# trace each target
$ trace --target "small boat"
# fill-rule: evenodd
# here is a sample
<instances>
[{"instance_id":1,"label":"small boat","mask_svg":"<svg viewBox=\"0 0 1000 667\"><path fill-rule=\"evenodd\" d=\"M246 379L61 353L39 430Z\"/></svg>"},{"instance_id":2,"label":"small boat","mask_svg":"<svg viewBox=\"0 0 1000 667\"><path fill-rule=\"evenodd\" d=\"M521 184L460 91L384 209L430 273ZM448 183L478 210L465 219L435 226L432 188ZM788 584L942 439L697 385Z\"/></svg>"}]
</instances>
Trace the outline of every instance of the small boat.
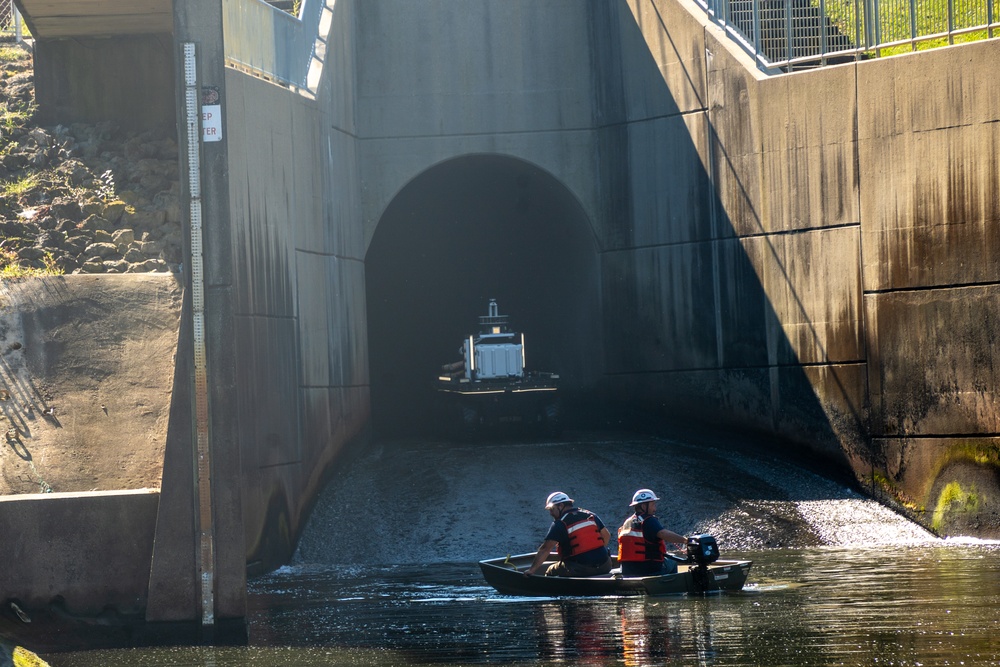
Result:
<instances>
[{"instance_id":1,"label":"small boat","mask_svg":"<svg viewBox=\"0 0 1000 667\"><path fill-rule=\"evenodd\" d=\"M617 566L617 559L613 556L614 568L610 574L587 577L548 577L538 574L525 577L524 573L535 557L534 553L516 555L480 561L479 565L487 582L501 594L523 596L613 596L697 594L741 591L746 581L753 562L748 560L719 560L705 564L692 561L678 562L678 573L643 577L624 577Z\"/></svg>"}]
</instances>

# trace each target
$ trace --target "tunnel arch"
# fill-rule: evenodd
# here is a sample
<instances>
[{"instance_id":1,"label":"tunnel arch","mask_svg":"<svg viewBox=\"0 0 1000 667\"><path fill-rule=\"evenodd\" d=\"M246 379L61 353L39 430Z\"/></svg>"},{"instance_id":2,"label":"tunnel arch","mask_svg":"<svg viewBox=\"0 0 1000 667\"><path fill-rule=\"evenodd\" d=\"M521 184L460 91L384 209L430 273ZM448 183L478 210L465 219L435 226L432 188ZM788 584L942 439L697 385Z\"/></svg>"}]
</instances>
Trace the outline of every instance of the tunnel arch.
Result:
<instances>
[{"instance_id":1,"label":"tunnel arch","mask_svg":"<svg viewBox=\"0 0 1000 667\"><path fill-rule=\"evenodd\" d=\"M493 154L473 154L449 159L426 169L399 190L382 213L366 253L365 270L373 429L377 437L396 437L431 432L432 383L442 363L456 361L461 340L475 330L478 316L485 314L489 298L495 298L516 329L525 333L528 369L560 372L567 415L572 418L573 406L594 390L603 371L598 245L588 216L573 193L552 174L522 159Z\"/></svg>"}]
</instances>

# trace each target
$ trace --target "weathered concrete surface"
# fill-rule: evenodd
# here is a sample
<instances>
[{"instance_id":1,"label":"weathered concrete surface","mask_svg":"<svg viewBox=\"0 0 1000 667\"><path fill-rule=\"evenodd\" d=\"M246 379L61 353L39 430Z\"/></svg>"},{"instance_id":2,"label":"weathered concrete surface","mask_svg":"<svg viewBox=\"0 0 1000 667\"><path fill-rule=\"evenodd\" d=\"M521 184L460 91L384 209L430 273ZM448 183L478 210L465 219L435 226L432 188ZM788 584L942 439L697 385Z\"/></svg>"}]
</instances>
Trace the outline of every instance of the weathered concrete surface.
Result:
<instances>
[{"instance_id":1,"label":"weathered concrete surface","mask_svg":"<svg viewBox=\"0 0 1000 667\"><path fill-rule=\"evenodd\" d=\"M937 529L999 534L1000 514L996 505L996 406L991 368L996 327L993 322L1000 173L996 160L998 88L985 73L1000 62L1000 42L994 41L897 58L881 59L786 76L766 77L692 6L668 20L649 20L675 3L638 1L627 3L667 82L678 77L669 70L688 71L661 46L704 43L708 56L702 109L711 127L709 160L714 191L704 206L715 206L715 236L740 236L736 253L720 241L711 255L696 245L670 254L684 278L662 281L660 270L613 254L614 266L628 260L635 268L616 282L648 304L683 304L715 299L720 364L762 363L770 370L745 384L707 382L701 392L687 380L693 371L666 370L660 350L692 348L675 333L701 334L700 355L678 355L704 364L712 335L706 310L657 308L684 323L701 311L701 326L667 324L621 331L615 340L657 341L631 350L630 370L663 368L674 381L636 378L633 399L653 391L646 403L691 410L698 394L736 419L735 423L762 425L819 451L841 450L870 489L903 499L912 512ZM967 489L969 479L976 479L978 503L956 503L934 517L941 491L953 480ZM949 446L935 446L923 435L981 442L981 453L953 466ZM646 222L634 216L631 228L659 225L659 215ZM622 292L605 288L605 303L619 303ZM928 457L934 462L907 467L908 458ZM644 257L656 251L645 247L633 254ZM617 377L614 386L628 385L628 377ZM732 340L741 354L727 354ZM788 411L785 400L800 406Z\"/></svg>"},{"instance_id":2,"label":"weathered concrete surface","mask_svg":"<svg viewBox=\"0 0 1000 667\"><path fill-rule=\"evenodd\" d=\"M30 614L34 609L84 618L104 614L110 619L116 615L141 618L144 611L159 493L150 489L137 490L0 496L0 524L4 537L0 542L0 594L3 598L5 619L11 615L9 601L13 600Z\"/></svg>"},{"instance_id":3,"label":"weathered concrete surface","mask_svg":"<svg viewBox=\"0 0 1000 667\"><path fill-rule=\"evenodd\" d=\"M103 491L159 487L171 404L181 296L176 276L167 274L77 275L4 281L0 286L0 393L5 441L0 444L0 495L49 491L66 492Z\"/></svg>"},{"instance_id":4,"label":"weathered concrete surface","mask_svg":"<svg viewBox=\"0 0 1000 667\"><path fill-rule=\"evenodd\" d=\"M49 38L43 33L37 33L33 46L37 112L39 123L47 125L109 122L135 130L170 128L176 123L174 108L176 98L174 40L168 29L158 34L131 35L127 34L101 38L77 36L73 38Z\"/></svg>"},{"instance_id":5,"label":"weathered concrete surface","mask_svg":"<svg viewBox=\"0 0 1000 667\"><path fill-rule=\"evenodd\" d=\"M109 36L117 36L125 34L168 34L171 30L173 22L172 4L167 0L138 0L124 4L107 0L18 0L18 4L33 35L37 38L79 38Z\"/></svg>"}]
</instances>

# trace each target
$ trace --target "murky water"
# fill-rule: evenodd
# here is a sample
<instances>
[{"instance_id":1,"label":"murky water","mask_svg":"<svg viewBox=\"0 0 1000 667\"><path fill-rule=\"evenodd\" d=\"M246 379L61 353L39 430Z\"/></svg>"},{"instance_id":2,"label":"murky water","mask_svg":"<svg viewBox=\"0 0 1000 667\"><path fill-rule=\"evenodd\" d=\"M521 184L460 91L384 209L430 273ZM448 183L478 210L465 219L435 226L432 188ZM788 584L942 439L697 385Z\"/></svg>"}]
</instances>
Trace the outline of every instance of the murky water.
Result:
<instances>
[{"instance_id":1,"label":"murky water","mask_svg":"<svg viewBox=\"0 0 1000 667\"><path fill-rule=\"evenodd\" d=\"M1000 543L958 539L942 540L842 485L786 462L734 451L635 435L579 434L556 442L475 444L405 441L383 443L343 467L319 500L293 565L251 582L249 601L250 647L237 648L188 647L66 653L43 656L55 667L393 666L414 664L804 666L855 665L939 666L1000 664ZM500 596L485 584L475 560L535 549L550 520L541 505L552 490L566 490L613 525L624 519L633 490L650 486L664 497L660 511L668 527L684 534L707 532L717 536L724 558L748 557L755 562L743 593L700 597L585 599L543 599Z\"/></svg>"},{"instance_id":2,"label":"murky water","mask_svg":"<svg viewBox=\"0 0 1000 667\"><path fill-rule=\"evenodd\" d=\"M823 665L988 665L1000 662L1000 544L948 541L924 546L776 549L729 555L751 557L756 563L743 593L704 597L564 599L517 598L498 595L484 584L475 563L373 568L289 567L253 582L251 599L251 648L191 648L102 651L47 656L53 667L270 666L460 664L549 665Z\"/></svg>"}]
</instances>

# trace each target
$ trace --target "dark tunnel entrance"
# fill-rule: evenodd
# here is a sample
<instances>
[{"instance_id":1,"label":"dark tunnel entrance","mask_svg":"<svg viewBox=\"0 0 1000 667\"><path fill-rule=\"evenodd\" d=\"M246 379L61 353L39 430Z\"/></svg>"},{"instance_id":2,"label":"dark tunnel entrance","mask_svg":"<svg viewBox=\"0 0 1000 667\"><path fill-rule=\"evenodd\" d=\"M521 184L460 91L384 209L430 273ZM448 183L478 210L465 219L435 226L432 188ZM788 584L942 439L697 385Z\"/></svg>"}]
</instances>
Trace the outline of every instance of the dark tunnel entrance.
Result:
<instances>
[{"instance_id":1,"label":"dark tunnel entrance","mask_svg":"<svg viewBox=\"0 0 1000 667\"><path fill-rule=\"evenodd\" d=\"M472 155L444 162L419 175L398 193L382 215L366 255L366 286L373 429L377 438L432 434L439 430L433 411L434 381L442 364L456 361L463 338L477 331L478 316L486 314L489 299L494 298L515 329L525 334L526 368L560 373L565 422L570 425L581 398L593 392L603 368L600 335L599 265L596 242L589 220L575 197L551 175L522 160L496 155Z\"/></svg>"}]
</instances>

